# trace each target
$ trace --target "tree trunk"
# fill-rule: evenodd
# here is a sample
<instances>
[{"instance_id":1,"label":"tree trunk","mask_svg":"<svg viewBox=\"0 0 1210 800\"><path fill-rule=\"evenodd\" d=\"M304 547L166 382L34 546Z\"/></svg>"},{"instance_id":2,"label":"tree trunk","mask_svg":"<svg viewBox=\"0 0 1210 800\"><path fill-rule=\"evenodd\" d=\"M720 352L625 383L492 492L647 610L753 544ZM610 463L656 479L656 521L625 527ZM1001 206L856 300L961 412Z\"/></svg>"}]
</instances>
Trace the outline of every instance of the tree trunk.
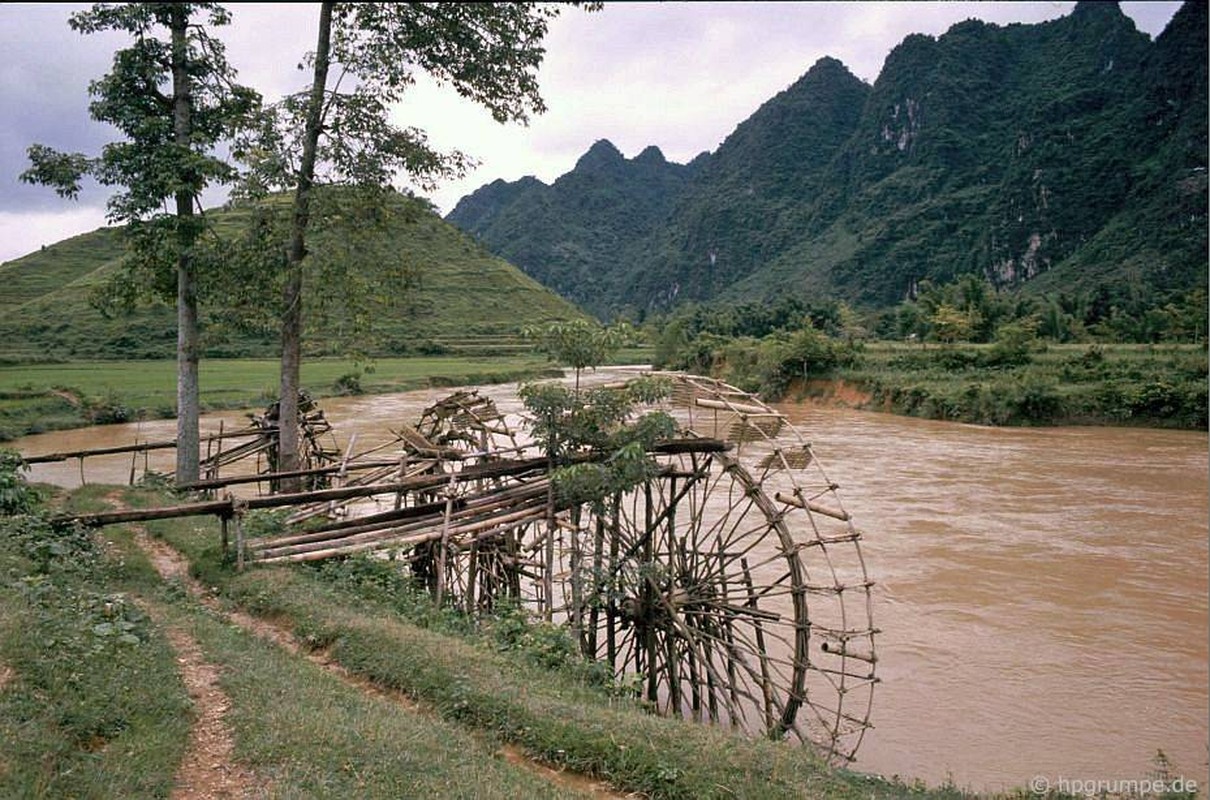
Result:
<instances>
[{"instance_id":1,"label":"tree trunk","mask_svg":"<svg viewBox=\"0 0 1210 800\"><path fill-rule=\"evenodd\" d=\"M177 222L177 304L178 326L177 357L177 436L175 480L179 483L191 483L199 480L199 348L198 309L195 268L191 253L195 236L193 215L196 195L187 189L175 195ZM178 147L190 148L192 135L192 96L187 66L187 31L189 12L185 5L174 7L171 19L174 141ZM193 185L192 176L184 175L182 183L186 186Z\"/></svg>"},{"instance_id":2,"label":"tree trunk","mask_svg":"<svg viewBox=\"0 0 1210 800\"><path fill-rule=\"evenodd\" d=\"M281 373L279 407L279 455L276 471L297 471L300 467L298 417L302 339L302 264L307 253L305 240L310 212L310 199L319 139L322 129L322 119L328 70L333 2L321 3L318 38L315 56L313 81L309 101L301 162L296 186L283 301L281 336ZM282 489L287 492L297 491L298 478L283 480Z\"/></svg>"}]
</instances>

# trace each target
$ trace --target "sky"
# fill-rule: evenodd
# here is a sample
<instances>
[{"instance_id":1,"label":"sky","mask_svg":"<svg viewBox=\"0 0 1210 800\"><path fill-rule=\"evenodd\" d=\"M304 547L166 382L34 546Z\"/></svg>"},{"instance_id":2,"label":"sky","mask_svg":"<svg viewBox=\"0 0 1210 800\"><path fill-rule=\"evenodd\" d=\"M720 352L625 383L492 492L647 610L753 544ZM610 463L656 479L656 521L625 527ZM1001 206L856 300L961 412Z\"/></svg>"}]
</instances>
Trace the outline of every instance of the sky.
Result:
<instances>
[{"instance_id":1,"label":"sky","mask_svg":"<svg viewBox=\"0 0 1210 800\"><path fill-rule=\"evenodd\" d=\"M718 145L763 103L793 83L822 56L836 57L861 79L874 84L889 52L911 32L937 36L969 17L1000 25L1041 22L1069 14L1074 2L610 2L593 14L569 7L550 25L539 82L548 110L525 125L494 123L487 111L422 77L392 112L397 124L422 128L439 150L461 150L479 164L462 179L447 181L428 195L444 215L461 197L496 179L515 180L530 174L548 183L570 170L595 141L608 138L628 159L655 144L670 161L684 163ZM88 83L108 72L114 51L128 43L119 33L79 35L67 26L68 16L85 5L0 2L0 263L103 225L110 188L91 185L75 201L59 198L50 188L20 184L18 177L27 167L26 149L33 143L92 155L120 135L88 117ZM260 91L268 101L306 87L308 79L297 66L314 46L318 4L229 4L233 24L217 31L242 82ZM1140 30L1156 38L1180 6L1180 2L1122 2L1121 7ZM224 193L212 190L205 198L207 206L221 203Z\"/></svg>"}]
</instances>

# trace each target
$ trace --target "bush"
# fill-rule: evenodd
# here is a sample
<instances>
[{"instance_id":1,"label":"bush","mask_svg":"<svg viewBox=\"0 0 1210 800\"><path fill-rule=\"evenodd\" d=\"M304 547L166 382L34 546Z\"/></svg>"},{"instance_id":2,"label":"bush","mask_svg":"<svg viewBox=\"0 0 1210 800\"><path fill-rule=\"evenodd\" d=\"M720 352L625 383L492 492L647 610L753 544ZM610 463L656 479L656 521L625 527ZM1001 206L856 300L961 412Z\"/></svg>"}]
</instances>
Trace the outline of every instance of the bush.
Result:
<instances>
[{"instance_id":1,"label":"bush","mask_svg":"<svg viewBox=\"0 0 1210 800\"><path fill-rule=\"evenodd\" d=\"M85 414L89 421L98 425L127 423L135 419L138 412L124 403L111 391L102 397L89 399L85 404Z\"/></svg>"},{"instance_id":2,"label":"bush","mask_svg":"<svg viewBox=\"0 0 1210 800\"><path fill-rule=\"evenodd\" d=\"M11 515L32 513L42 501L39 493L27 483L20 473L28 468L18 451L3 448L0 452L0 514Z\"/></svg>"},{"instance_id":3,"label":"bush","mask_svg":"<svg viewBox=\"0 0 1210 800\"><path fill-rule=\"evenodd\" d=\"M343 374L334 382L334 388L337 395L344 396L360 395L365 393L361 383L361 373L356 371Z\"/></svg>"}]
</instances>

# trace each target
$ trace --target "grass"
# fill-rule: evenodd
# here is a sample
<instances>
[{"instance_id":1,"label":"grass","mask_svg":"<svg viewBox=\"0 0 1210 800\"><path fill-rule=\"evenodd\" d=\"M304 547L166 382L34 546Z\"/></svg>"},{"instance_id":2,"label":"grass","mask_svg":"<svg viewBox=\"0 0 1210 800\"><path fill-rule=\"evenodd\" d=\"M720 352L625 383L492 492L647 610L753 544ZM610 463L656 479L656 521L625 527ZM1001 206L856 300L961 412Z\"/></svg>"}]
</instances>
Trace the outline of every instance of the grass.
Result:
<instances>
[{"instance_id":1,"label":"grass","mask_svg":"<svg viewBox=\"0 0 1210 800\"><path fill-rule=\"evenodd\" d=\"M175 361L144 361L86 362L0 366L0 441L40 431L78 427L99 422L124 422L141 417L164 418L175 416L176 384ZM550 374L551 364L533 352L506 356L440 356L382 359L374 362L372 373L346 359L309 359L302 367L302 384L318 398L348 392L347 376L355 376L363 393L397 392L434 386L498 382ZM269 359L204 360L200 367L201 402L204 409L262 407L276 396L279 362Z\"/></svg>"},{"instance_id":2,"label":"grass","mask_svg":"<svg viewBox=\"0 0 1210 800\"><path fill-rule=\"evenodd\" d=\"M419 208L413 218L396 220L382 235L390 241L390 250L405 259L413 283L403 287L372 257L358 275L372 285L377 279L390 285L373 287L372 307L357 309L374 320L373 333L362 338L363 351L382 357L435 353L450 344L450 350L478 352L517 337L522 326L584 317L576 307L488 251L433 213ZM169 303L149 303L128 314L103 314L91 304L95 293L119 271L126 249L119 231L105 228L51 245L0 266L0 360L10 363L52 360L122 359L166 359L174 357L176 342L175 310ZM223 298L202 298L203 357L210 358L270 357L278 350L278 333L273 330L244 330L224 318L225 305ZM306 344L309 355L331 355L349 351L342 335L350 326L346 311L333 311L325 317L319 307L325 286L339 285L340 277L309 275ZM238 237L248 215L242 209L212 209L207 213L221 237ZM262 284L266 296L255 301L274 319L271 308L280 296L271 277Z\"/></svg>"},{"instance_id":3,"label":"grass","mask_svg":"<svg viewBox=\"0 0 1210 800\"><path fill-rule=\"evenodd\" d=\"M93 537L76 529L54 530L34 517L0 517L0 661L13 675L0 694L0 795L7 797L167 797L173 769L185 751L189 727L189 699L177 675L175 656L163 635L123 589L139 583L139 572L104 556Z\"/></svg>"},{"instance_id":4,"label":"grass","mask_svg":"<svg viewBox=\"0 0 1210 800\"><path fill-rule=\"evenodd\" d=\"M206 661L220 668L222 688L232 704L226 720L233 733L236 762L253 772L266 797L463 798L568 797L543 779L496 756L494 741L454 724L402 711L395 703L343 682L319 666L250 635L204 608L177 586L163 584L125 526L105 530L105 542L79 529L53 530L36 516L0 516L0 666L6 676L0 695L0 796L32 798L86 797L90 798L169 797L176 769L186 755L192 711L164 625L184 630L200 645ZM71 495L66 506L77 511L97 509L109 487L91 487ZM155 623L142 606L158 609Z\"/></svg>"},{"instance_id":5,"label":"grass","mask_svg":"<svg viewBox=\"0 0 1210 800\"><path fill-rule=\"evenodd\" d=\"M470 797L499 798L559 796L551 784L495 757L492 744L455 725L400 710L396 704L345 683L322 668L195 609L190 610L177 604L170 617L198 641L208 659L223 666L222 687L233 705L228 720L235 733L237 758L272 786L271 795L281 797Z\"/></svg>"}]
</instances>

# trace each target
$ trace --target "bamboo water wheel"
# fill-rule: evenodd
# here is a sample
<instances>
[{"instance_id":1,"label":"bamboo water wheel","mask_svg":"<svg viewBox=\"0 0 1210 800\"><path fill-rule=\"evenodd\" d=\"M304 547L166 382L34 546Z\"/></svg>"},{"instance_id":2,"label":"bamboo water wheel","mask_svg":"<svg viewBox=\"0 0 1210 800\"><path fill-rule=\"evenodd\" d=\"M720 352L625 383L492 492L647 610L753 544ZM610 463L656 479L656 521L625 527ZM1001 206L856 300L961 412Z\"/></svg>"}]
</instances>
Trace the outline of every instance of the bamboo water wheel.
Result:
<instances>
[{"instance_id":1,"label":"bamboo water wheel","mask_svg":"<svg viewBox=\"0 0 1210 800\"><path fill-rule=\"evenodd\" d=\"M256 473L266 475L279 472L279 452L280 404L275 400L260 414L249 414L250 424L243 430L222 433L212 441L218 443L218 450L207 453L200 463L200 474L215 477L220 468L237 462L255 460ZM331 426L316 402L305 390L299 392L298 411L299 471L313 473L338 462L342 452L334 439ZM307 476L305 483L308 489L318 489L327 485L327 479L317 474ZM222 444L225 438L242 438L246 440L234 447L223 449ZM271 490L277 490L277 481L271 481Z\"/></svg>"},{"instance_id":2,"label":"bamboo water wheel","mask_svg":"<svg viewBox=\"0 0 1210 800\"><path fill-rule=\"evenodd\" d=\"M585 654L612 664L616 674L638 681L643 695L662 711L777 738L788 736L815 743L833 762L849 763L870 724L876 658L870 581L860 549L860 535L810 446L781 414L746 392L712 379L674 374L672 396L661 407L674 416L690 439L675 451L654 454L660 466L659 477L600 504L563 510L557 573L565 578L555 595ZM724 450L706 445L721 441L729 446Z\"/></svg>"},{"instance_id":3,"label":"bamboo water wheel","mask_svg":"<svg viewBox=\"0 0 1210 800\"><path fill-rule=\"evenodd\" d=\"M438 601L451 603L471 614L490 611L499 598L520 596L524 578L519 553L530 529L525 520L542 516L546 491L522 475L476 475L476 467L515 458L524 451L514 425L500 412L493 400L475 391L459 391L423 409L415 427L404 427L400 432L406 447L421 455L436 449L445 455L433 468L434 474L449 475L448 483L419 495L414 502L445 503L451 525L445 528L443 538L416 546L409 557L413 574L428 587ZM503 509L503 513L491 514L494 508ZM456 522L467 517L466 525Z\"/></svg>"},{"instance_id":4,"label":"bamboo water wheel","mask_svg":"<svg viewBox=\"0 0 1210 800\"><path fill-rule=\"evenodd\" d=\"M871 586L859 545L861 536L811 447L782 415L750 394L712 379L670 373L671 396L650 408L673 415L682 437L652 448L656 477L600 502L564 506L555 502L547 459L518 433L522 419L509 420L488 398L464 391L433 405L397 434L402 454L393 489L395 508L253 543L252 557L269 562L310 560L357 552L391 551L404 560L438 600L477 613L506 601L568 626L586 656L603 661L661 711L770 737L809 741L836 764L851 761L869 725L876 665Z\"/></svg>"}]
</instances>

